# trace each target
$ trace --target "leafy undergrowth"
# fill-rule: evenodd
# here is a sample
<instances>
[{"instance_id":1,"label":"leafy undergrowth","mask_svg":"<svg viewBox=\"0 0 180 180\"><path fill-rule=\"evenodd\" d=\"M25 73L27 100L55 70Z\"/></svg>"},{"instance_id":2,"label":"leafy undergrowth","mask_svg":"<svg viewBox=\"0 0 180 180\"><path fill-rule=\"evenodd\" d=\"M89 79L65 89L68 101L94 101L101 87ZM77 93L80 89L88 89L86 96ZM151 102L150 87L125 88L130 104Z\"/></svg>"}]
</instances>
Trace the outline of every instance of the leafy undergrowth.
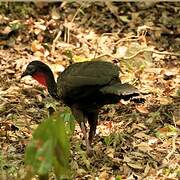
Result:
<instances>
[{"instance_id":1,"label":"leafy undergrowth","mask_svg":"<svg viewBox=\"0 0 180 180\"><path fill-rule=\"evenodd\" d=\"M100 2L79 4L63 2L54 4L42 3L5 3L0 5L0 47L0 70L1 74L0 81L0 143L1 147L0 156L0 179L23 179L27 169L24 163L25 148L29 143L33 133L37 127L48 115L48 107L54 107L63 112L64 107L54 102L48 95L46 90L29 77L20 80L21 74L31 60L38 59L48 63L56 75L71 63L83 61L93 60L94 58L111 61L121 67L121 78L123 82L129 82L139 88L145 95L146 102L142 105L136 105L132 103L112 105L108 105L102 108L99 118L99 124L97 130L97 135L94 141L94 155L91 159L87 157L79 126L76 126L71 141L71 153L70 157L71 179L137 179L178 179L180 175L180 158L179 154L180 144L179 130L180 124L180 92L179 85L180 81L179 46L179 3L115 3L104 3Z\"/></svg>"}]
</instances>

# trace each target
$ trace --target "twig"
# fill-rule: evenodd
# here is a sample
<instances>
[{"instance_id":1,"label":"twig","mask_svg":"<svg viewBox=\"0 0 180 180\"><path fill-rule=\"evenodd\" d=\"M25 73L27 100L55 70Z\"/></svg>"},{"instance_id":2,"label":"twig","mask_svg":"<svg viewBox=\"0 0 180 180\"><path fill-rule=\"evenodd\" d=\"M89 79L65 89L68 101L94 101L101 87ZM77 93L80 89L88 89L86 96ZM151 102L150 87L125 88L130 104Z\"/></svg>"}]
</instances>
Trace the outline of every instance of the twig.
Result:
<instances>
[{"instance_id":1,"label":"twig","mask_svg":"<svg viewBox=\"0 0 180 180\"><path fill-rule=\"evenodd\" d=\"M51 53L54 54L55 50L55 47L56 43L61 35L62 33L62 31L60 30L54 40L53 39L52 49ZM79 12L84 3L85 2L83 2L76 12L71 21L70 24L72 24L75 18ZM68 26L67 30L68 28L67 37L67 42L69 45L69 40L70 34L69 36L70 32L70 28ZM66 33L65 34L66 36Z\"/></svg>"},{"instance_id":2,"label":"twig","mask_svg":"<svg viewBox=\"0 0 180 180\"><path fill-rule=\"evenodd\" d=\"M107 53L103 54L102 54L92 58L89 60L98 59L102 57L107 56L108 56L114 59L116 59L116 57L110 54L105 54Z\"/></svg>"},{"instance_id":3,"label":"twig","mask_svg":"<svg viewBox=\"0 0 180 180\"><path fill-rule=\"evenodd\" d=\"M172 117L173 121L175 127L176 129L176 121L174 116L172 112L172 115L173 119Z\"/></svg>"},{"instance_id":4,"label":"twig","mask_svg":"<svg viewBox=\"0 0 180 180\"><path fill-rule=\"evenodd\" d=\"M121 42L127 42L138 41L138 36L128 36L130 37L123 38L119 40L114 43L111 44L116 45L120 43ZM135 39L132 39L133 38Z\"/></svg>"},{"instance_id":5,"label":"twig","mask_svg":"<svg viewBox=\"0 0 180 180\"><path fill-rule=\"evenodd\" d=\"M99 44L98 42L95 50L95 53L93 59L94 59L98 58L96 57L97 51L99 47L100 42ZM101 36L100 39L101 41ZM97 40L96 41L97 43Z\"/></svg>"},{"instance_id":6,"label":"twig","mask_svg":"<svg viewBox=\"0 0 180 180\"><path fill-rule=\"evenodd\" d=\"M135 57L141 53L146 52L151 52L157 54L164 55L179 56L180 56L180 54L176 53L164 52L162 52L154 50L146 49L141 49L143 50L139 50L138 52L131 56L127 57L123 57L124 60L128 60L134 58Z\"/></svg>"},{"instance_id":7,"label":"twig","mask_svg":"<svg viewBox=\"0 0 180 180\"><path fill-rule=\"evenodd\" d=\"M166 157L164 158L163 163L167 163L164 161L169 161L170 157L173 155L176 150L176 146L175 142L176 144L176 139L178 136L179 135L175 135L174 137L173 135L172 144L172 150L168 153Z\"/></svg>"},{"instance_id":8,"label":"twig","mask_svg":"<svg viewBox=\"0 0 180 180\"><path fill-rule=\"evenodd\" d=\"M122 60L127 60L131 59L135 57L141 53L146 52L151 52L157 54L164 55L179 56L180 56L180 54L177 53L163 52L158 51L154 50L146 49L142 49L144 50L140 50L136 53L131 56L127 57L122 57L121 61ZM115 59L115 58L118 59L118 57L116 57L110 54L104 53L106 54L102 54L96 57L96 59L98 59L105 56L108 56Z\"/></svg>"},{"instance_id":9,"label":"twig","mask_svg":"<svg viewBox=\"0 0 180 180\"><path fill-rule=\"evenodd\" d=\"M0 95L0 100L2 100L4 102L8 102L9 104L9 102L5 97L4 99L3 94L0 94L1 96ZM1 104L2 104L2 103L1 102Z\"/></svg>"},{"instance_id":10,"label":"twig","mask_svg":"<svg viewBox=\"0 0 180 180\"><path fill-rule=\"evenodd\" d=\"M62 31L60 30L54 40L53 39L52 49L51 53L54 54L55 50L55 47L56 43L61 35L62 33Z\"/></svg>"},{"instance_id":11,"label":"twig","mask_svg":"<svg viewBox=\"0 0 180 180\"><path fill-rule=\"evenodd\" d=\"M81 8L84 4L84 2L82 2L82 3L78 9L77 10L72 19L70 23L70 28L71 26L74 21L74 20L79 12ZM67 39L67 43L69 44L70 34L70 29L68 25Z\"/></svg>"},{"instance_id":12,"label":"twig","mask_svg":"<svg viewBox=\"0 0 180 180\"><path fill-rule=\"evenodd\" d=\"M177 134L173 136L172 143L172 149L169 153L165 158L165 160L169 161L170 157L173 155L176 150L176 143L175 145L176 141L176 140L178 136L178 134ZM174 125L176 128L176 123L174 120Z\"/></svg>"},{"instance_id":13,"label":"twig","mask_svg":"<svg viewBox=\"0 0 180 180\"><path fill-rule=\"evenodd\" d=\"M2 113L0 113L1 116L5 114L7 114L12 111L12 110L16 108L17 107L13 107L5 111L2 111Z\"/></svg>"},{"instance_id":14,"label":"twig","mask_svg":"<svg viewBox=\"0 0 180 180\"><path fill-rule=\"evenodd\" d=\"M154 50L149 50L150 51L156 54L165 55L178 56L180 56L180 54L178 53L174 53L166 52L162 52ZM147 50L147 51L148 51L148 50Z\"/></svg>"}]
</instances>

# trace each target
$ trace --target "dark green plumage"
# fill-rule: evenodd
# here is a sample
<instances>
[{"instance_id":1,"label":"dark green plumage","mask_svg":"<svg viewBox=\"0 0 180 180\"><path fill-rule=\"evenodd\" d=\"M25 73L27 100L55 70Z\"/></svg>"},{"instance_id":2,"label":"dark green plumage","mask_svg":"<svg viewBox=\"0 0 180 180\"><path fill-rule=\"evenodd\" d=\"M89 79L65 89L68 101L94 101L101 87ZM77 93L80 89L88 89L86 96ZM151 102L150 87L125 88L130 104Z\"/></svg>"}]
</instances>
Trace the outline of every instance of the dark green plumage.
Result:
<instances>
[{"instance_id":1,"label":"dark green plumage","mask_svg":"<svg viewBox=\"0 0 180 180\"><path fill-rule=\"evenodd\" d=\"M112 64L112 63L100 61L93 61L89 62L83 62L74 64L70 66L58 77L57 81L58 89L57 93L62 96L65 97L70 95L71 96L69 93L73 93L76 89L87 86L87 87L91 86L95 87L98 86L104 86L104 84L110 83L113 79L117 79L119 75L118 67Z\"/></svg>"},{"instance_id":2,"label":"dark green plumage","mask_svg":"<svg viewBox=\"0 0 180 180\"><path fill-rule=\"evenodd\" d=\"M62 98L66 104L70 106L76 102L84 109L87 110L84 108L95 110L93 109L99 108L105 104L116 103L122 98L128 99L139 94L139 91L134 86L127 84L122 84L119 78L119 67L109 62L99 61L92 61L90 62L83 62L74 64L70 66L58 77L57 82L57 92L58 96Z\"/></svg>"},{"instance_id":3,"label":"dark green plumage","mask_svg":"<svg viewBox=\"0 0 180 180\"><path fill-rule=\"evenodd\" d=\"M80 125L84 135L87 147L88 154L91 152L91 147L90 145L95 134L96 130L98 114L99 110L103 105L117 103L121 99L128 100L134 97L139 95L138 89L131 85L126 83L122 84L119 78L119 67L109 62L99 61L83 62L74 64L65 69L58 78L56 84L50 68L45 64L39 61L32 61L28 66L26 70L23 74L23 76L30 75L38 80L39 78L37 77L38 73L42 75L43 73L47 81L47 87L49 92L55 99L59 100L59 99L63 100L65 104L71 108L73 114ZM85 124L86 120L88 121L90 126L89 141L87 137L87 133ZM34 76L33 72L37 74Z\"/></svg>"}]
</instances>

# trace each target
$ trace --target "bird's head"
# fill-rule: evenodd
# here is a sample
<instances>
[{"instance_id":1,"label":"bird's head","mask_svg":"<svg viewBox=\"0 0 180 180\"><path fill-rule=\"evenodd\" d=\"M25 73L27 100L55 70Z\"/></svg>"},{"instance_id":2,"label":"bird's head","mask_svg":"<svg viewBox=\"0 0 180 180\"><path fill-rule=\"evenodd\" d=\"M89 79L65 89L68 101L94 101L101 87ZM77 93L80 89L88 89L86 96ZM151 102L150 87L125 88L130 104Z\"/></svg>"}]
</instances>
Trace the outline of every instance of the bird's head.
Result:
<instances>
[{"instance_id":1,"label":"bird's head","mask_svg":"<svg viewBox=\"0 0 180 180\"><path fill-rule=\"evenodd\" d=\"M45 86L48 90L48 91L53 98L58 99L59 99L58 95L57 94L57 85L55 81L53 73L50 68L49 66L44 63L40 61L32 61L27 65L26 69L22 75L21 74L21 78L22 78L29 75L31 76L41 84Z\"/></svg>"},{"instance_id":2,"label":"bird's head","mask_svg":"<svg viewBox=\"0 0 180 180\"><path fill-rule=\"evenodd\" d=\"M47 65L40 61L34 61L30 62L26 68L26 69L21 76L21 78L22 78L29 75L31 76L41 84L47 87L48 79L49 76L52 76L52 72L48 65Z\"/></svg>"}]
</instances>

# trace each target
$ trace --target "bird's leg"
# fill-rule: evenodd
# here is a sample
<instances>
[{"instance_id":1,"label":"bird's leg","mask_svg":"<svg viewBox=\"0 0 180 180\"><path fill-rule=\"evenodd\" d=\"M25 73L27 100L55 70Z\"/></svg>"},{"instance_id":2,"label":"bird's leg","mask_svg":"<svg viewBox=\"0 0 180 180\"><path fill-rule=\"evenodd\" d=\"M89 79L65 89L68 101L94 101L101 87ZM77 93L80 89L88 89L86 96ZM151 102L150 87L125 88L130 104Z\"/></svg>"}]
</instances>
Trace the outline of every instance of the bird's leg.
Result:
<instances>
[{"instance_id":1,"label":"bird's leg","mask_svg":"<svg viewBox=\"0 0 180 180\"><path fill-rule=\"evenodd\" d=\"M89 142L91 146L94 137L96 133L96 128L97 124L98 120L97 122L98 118L98 112L97 111L95 112L89 112L87 113L88 121L90 127L89 138Z\"/></svg>"},{"instance_id":2,"label":"bird's leg","mask_svg":"<svg viewBox=\"0 0 180 180\"><path fill-rule=\"evenodd\" d=\"M96 133L96 126L92 127L91 125L89 135L89 141L90 145L91 145L94 137Z\"/></svg>"},{"instance_id":3,"label":"bird's leg","mask_svg":"<svg viewBox=\"0 0 180 180\"><path fill-rule=\"evenodd\" d=\"M91 146L90 145L89 140L87 134L87 129L85 124L86 120L86 118L83 113L78 107L77 105L73 105L72 108L71 106L72 112L75 118L79 124L82 131L83 135L84 136L87 150L87 153L90 157L92 154L93 150Z\"/></svg>"},{"instance_id":4,"label":"bird's leg","mask_svg":"<svg viewBox=\"0 0 180 180\"><path fill-rule=\"evenodd\" d=\"M80 126L83 133L83 135L85 139L86 146L87 150L87 154L90 156L92 156L93 150L90 144L90 142L87 135L87 130L84 122L80 122Z\"/></svg>"}]
</instances>

